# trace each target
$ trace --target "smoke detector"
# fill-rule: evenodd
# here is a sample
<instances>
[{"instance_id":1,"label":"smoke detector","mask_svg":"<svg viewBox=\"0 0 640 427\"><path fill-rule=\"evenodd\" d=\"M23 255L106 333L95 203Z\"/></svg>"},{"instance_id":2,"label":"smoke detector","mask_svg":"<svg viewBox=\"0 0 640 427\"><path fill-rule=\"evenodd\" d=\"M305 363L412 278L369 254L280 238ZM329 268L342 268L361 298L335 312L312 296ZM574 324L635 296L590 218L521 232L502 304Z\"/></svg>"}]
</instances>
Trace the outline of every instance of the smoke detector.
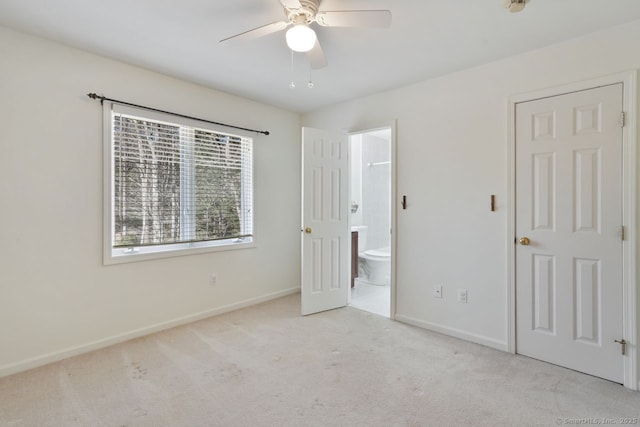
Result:
<instances>
[{"instance_id":1,"label":"smoke detector","mask_svg":"<svg viewBox=\"0 0 640 427\"><path fill-rule=\"evenodd\" d=\"M504 0L504 7L509 10L509 12L513 13L522 11L527 3L530 1L528 0Z\"/></svg>"}]
</instances>

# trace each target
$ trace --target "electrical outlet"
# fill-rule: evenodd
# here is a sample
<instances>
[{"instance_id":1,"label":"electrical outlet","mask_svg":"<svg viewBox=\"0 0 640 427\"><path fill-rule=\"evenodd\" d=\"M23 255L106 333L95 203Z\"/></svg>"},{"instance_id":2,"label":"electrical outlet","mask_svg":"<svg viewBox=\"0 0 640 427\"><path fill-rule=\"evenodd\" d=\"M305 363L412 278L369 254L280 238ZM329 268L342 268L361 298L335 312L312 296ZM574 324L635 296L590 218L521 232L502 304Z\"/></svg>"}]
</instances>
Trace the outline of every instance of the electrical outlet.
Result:
<instances>
[{"instance_id":1,"label":"electrical outlet","mask_svg":"<svg viewBox=\"0 0 640 427\"><path fill-rule=\"evenodd\" d=\"M433 297L436 298L442 298L442 285L438 284L433 287Z\"/></svg>"},{"instance_id":2,"label":"electrical outlet","mask_svg":"<svg viewBox=\"0 0 640 427\"><path fill-rule=\"evenodd\" d=\"M210 276L210 285L212 286L216 285L217 281L217 275L214 273L213 272Z\"/></svg>"},{"instance_id":3,"label":"electrical outlet","mask_svg":"<svg viewBox=\"0 0 640 427\"><path fill-rule=\"evenodd\" d=\"M457 294L458 298L458 302L463 303L467 303L468 301L468 297L467 290L465 289L458 289Z\"/></svg>"}]
</instances>

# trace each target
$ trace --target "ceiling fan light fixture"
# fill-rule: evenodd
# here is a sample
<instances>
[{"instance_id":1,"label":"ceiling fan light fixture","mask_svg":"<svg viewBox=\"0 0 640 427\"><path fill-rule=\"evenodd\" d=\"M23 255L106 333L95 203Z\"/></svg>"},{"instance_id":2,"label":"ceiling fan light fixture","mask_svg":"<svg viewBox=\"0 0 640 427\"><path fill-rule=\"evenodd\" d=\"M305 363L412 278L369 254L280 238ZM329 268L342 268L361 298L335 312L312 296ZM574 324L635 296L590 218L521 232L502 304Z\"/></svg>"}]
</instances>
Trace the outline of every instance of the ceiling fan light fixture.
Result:
<instances>
[{"instance_id":1,"label":"ceiling fan light fixture","mask_svg":"<svg viewBox=\"0 0 640 427\"><path fill-rule=\"evenodd\" d=\"M316 35L313 29L304 24L298 24L291 27L286 33L286 39L288 47L295 52L308 52L313 48L316 42Z\"/></svg>"}]
</instances>

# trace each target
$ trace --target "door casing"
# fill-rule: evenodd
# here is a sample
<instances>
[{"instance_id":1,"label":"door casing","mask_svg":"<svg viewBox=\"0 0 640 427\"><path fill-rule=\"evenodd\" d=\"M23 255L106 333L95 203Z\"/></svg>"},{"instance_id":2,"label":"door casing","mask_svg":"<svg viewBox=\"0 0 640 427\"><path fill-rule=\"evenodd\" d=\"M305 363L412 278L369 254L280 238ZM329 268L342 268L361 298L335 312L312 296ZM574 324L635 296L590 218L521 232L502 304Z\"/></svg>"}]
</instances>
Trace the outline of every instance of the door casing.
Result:
<instances>
[{"instance_id":1,"label":"door casing","mask_svg":"<svg viewBox=\"0 0 640 427\"><path fill-rule=\"evenodd\" d=\"M637 300L636 269L637 221L636 194L637 152L636 148L637 132L636 106L637 102L637 70L530 92L514 95L509 98L507 109L508 114L507 145L508 154L507 189L507 284L507 331L508 351L515 354L516 350L515 245L516 236L515 231L515 145L516 141L515 130L515 108L518 103L619 83L623 83L623 107L626 122L623 131L623 194L622 221L625 228L625 239L623 243L623 337L631 343L627 346L627 355L624 359L624 386L633 390L639 390L637 352L638 354Z\"/></svg>"},{"instance_id":2,"label":"door casing","mask_svg":"<svg viewBox=\"0 0 640 427\"><path fill-rule=\"evenodd\" d=\"M397 282L396 263L397 241L397 209L399 202L397 195L397 168L396 164L397 150L397 132L396 130L397 124L395 119L391 122L369 128L348 132L349 140L349 148L351 143L351 136L361 134L372 132L383 129L391 129L390 149L391 171L391 196L391 204L390 221L391 229L390 244L391 249L390 294L390 319L396 320ZM349 184L349 200L352 200L351 189L350 181ZM349 170L349 177L351 177L351 170Z\"/></svg>"}]
</instances>

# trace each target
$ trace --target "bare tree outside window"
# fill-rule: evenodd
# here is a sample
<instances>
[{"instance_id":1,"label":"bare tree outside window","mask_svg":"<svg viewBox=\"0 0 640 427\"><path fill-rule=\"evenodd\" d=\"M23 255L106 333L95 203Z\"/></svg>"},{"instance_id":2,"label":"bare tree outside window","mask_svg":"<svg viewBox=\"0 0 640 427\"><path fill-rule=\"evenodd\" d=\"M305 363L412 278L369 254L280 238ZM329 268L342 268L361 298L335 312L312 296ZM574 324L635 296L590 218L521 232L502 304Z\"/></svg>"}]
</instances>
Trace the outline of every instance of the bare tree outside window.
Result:
<instances>
[{"instance_id":1,"label":"bare tree outside window","mask_svg":"<svg viewBox=\"0 0 640 427\"><path fill-rule=\"evenodd\" d=\"M244 195L252 186L251 139L120 114L113 114L113 247L132 247L241 238L252 234L252 215L251 198Z\"/></svg>"}]
</instances>

